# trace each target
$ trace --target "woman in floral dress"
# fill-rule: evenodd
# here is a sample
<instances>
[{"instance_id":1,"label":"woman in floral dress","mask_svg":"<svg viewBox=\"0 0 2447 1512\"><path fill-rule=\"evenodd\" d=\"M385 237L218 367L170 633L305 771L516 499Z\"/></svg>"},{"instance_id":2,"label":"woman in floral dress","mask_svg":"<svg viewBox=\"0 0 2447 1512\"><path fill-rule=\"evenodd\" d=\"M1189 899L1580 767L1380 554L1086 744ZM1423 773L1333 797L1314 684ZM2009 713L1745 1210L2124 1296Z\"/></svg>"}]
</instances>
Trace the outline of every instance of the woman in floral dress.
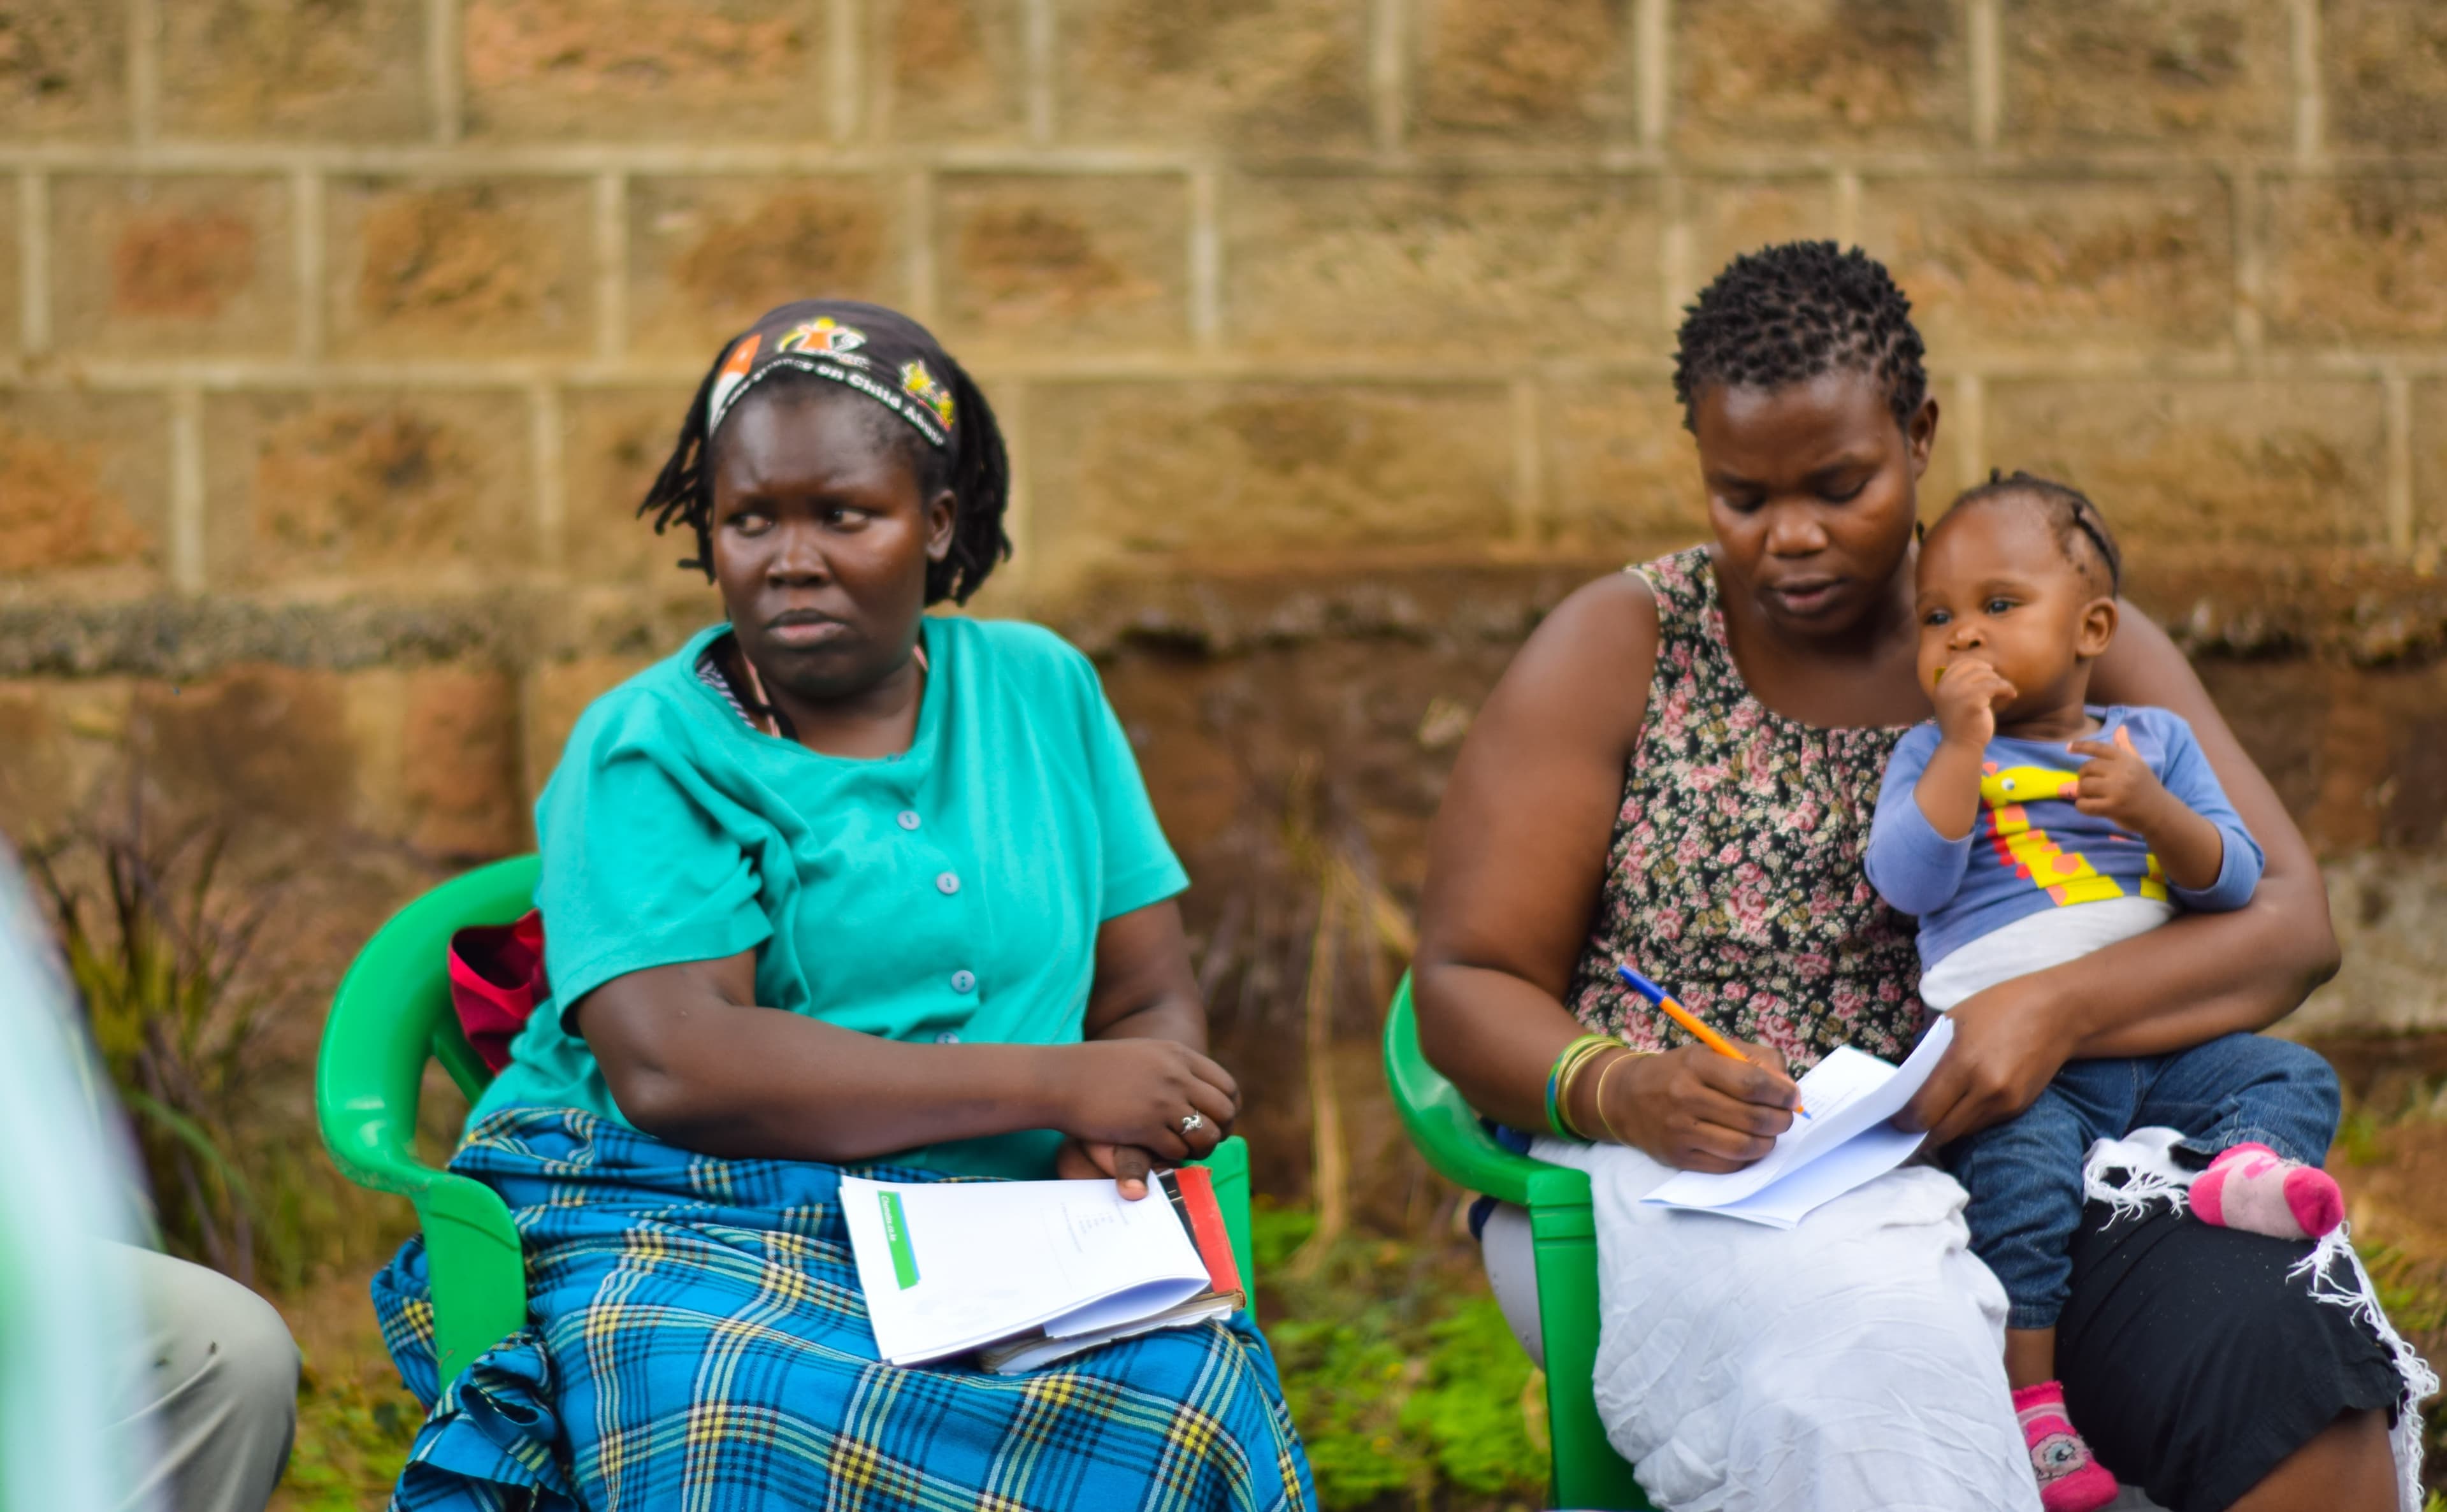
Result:
<instances>
[{"instance_id":1,"label":"woman in floral dress","mask_svg":"<svg viewBox=\"0 0 2447 1512\"><path fill-rule=\"evenodd\" d=\"M1724 1172L1755 1162L1792 1121L1789 1077L1697 1049L1621 986L1613 968L1630 962L1767 1064L1800 1072L1840 1044L1896 1058L1923 1027L1911 930L1872 894L1860 860L1888 752L1929 709L1915 679L1914 520L1938 422L1906 299L1872 259L1805 242L1736 259L1697 301L1680 333L1677 385L1696 443L1714 540L1583 588L1542 623L1480 712L1451 780L1433 836L1416 985L1423 1047L1477 1108L1513 1128L1549 1128L1545 1088L1563 1050L1590 1030L1625 1038L1571 1079L1562 1120L1596 1143L1540 1139L1535 1153L1592 1171L1603 1269L1597 1405L1652 1497L1669 1508L2037 1508L2031 1468L1999 1361L2003 1294L1964 1247L1961 1188L1933 1166L1902 1168L1815 1211L1793 1232L1637 1205L1672 1168ZM2165 1216L2109 1224L2093 1206L2058 1345L2067 1404L2103 1463L2168 1508L2374 1512L2399 1504L2409 1373L2366 1324L2287 1274L2305 1247ZM2181 712L2268 859L2264 882L2244 910L2197 916L1965 1000L1946 1056L1905 1116L1940 1144L2022 1109L2070 1058L2155 1054L2275 1022L2337 967L2322 879L2300 834L2168 637L2132 607L2094 678L2094 697Z\"/></svg>"}]
</instances>

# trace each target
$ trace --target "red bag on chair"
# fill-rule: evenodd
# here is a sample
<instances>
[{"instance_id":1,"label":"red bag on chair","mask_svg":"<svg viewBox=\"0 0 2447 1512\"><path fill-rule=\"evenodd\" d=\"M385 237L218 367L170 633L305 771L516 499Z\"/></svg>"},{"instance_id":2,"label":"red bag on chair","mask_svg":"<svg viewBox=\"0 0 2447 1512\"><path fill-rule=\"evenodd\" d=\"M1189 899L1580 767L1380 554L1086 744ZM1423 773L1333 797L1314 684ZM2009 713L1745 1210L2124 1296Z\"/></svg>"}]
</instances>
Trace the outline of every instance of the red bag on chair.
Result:
<instances>
[{"instance_id":1,"label":"red bag on chair","mask_svg":"<svg viewBox=\"0 0 2447 1512\"><path fill-rule=\"evenodd\" d=\"M540 912L531 910L512 925L466 927L453 934L448 954L448 971L454 1012L470 1045L488 1070L497 1073L511 1061L510 1044L523 1028L538 1003L549 995L544 965L542 920Z\"/></svg>"}]
</instances>

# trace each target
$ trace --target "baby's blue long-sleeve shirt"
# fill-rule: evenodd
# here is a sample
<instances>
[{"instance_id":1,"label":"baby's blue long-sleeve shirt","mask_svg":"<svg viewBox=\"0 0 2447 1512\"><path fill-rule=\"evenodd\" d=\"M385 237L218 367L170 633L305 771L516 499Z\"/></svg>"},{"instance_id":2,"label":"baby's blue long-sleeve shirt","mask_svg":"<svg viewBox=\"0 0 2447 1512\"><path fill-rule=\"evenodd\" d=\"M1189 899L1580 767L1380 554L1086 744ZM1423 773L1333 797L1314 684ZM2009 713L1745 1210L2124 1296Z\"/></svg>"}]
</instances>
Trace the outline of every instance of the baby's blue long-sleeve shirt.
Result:
<instances>
[{"instance_id":1,"label":"baby's blue long-sleeve shirt","mask_svg":"<svg viewBox=\"0 0 2447 1512\"><path fill-rule=\"evenodd\" d=\"M2121 726L2163 786L2218 829L2224 843L2220 873L2210 887L2196 891L2169 884L2141 838L2053 795L2088 761L2059 743L2000 738L1984 749L1982 803L1969 834L1951 841L1937 834L1919 806L1914 788L1942 738L1934 722L1915 727L1901 739L1887 766L1865 857L1871 884L1891 907L1917 917L1924 971L1970 941L2040 911L2123 897L2168 898L2193 911L2232 911L2248 901L2265 867L2265 857L2227 798L2185 720L2169 710L2143 707L2092 707L2101 731L2091 739L2111 742Z\"/></svg>"}]
</instances>

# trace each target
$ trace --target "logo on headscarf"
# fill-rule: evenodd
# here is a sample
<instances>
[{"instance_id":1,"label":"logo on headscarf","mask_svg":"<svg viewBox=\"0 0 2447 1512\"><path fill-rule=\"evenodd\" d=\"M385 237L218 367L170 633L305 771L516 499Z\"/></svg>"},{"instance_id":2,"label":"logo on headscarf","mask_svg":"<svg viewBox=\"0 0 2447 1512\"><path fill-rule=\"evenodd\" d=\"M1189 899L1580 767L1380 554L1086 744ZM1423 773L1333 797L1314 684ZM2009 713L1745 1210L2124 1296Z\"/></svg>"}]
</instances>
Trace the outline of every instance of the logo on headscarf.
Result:
<instances>
[{"instance_id":1,"label":"logo on headscarf","mask_svg":"<svg viewBox=\"0 0 2447 1512\"><path fill-rule=\"evenodd\" d=\"M751 331L735 345L719 370L710 395L706 419L709 431L718 425L732 401L747 381L761 343L761 334Z\"/></svg>"},{"instance_id":2,"label":"logo on headscarf","mask_svg":"<svg viewBox=\"0 0 2447 1512\"><path fill-rule=\"evenodd\" d=\"M912 360L902 364L900 370L903 391L931 409L944 426L950 427L955 422L955 404L948 387L939 382L921 360Z\"/></svg>"},{"instance_id":3,"label":"logo on headscarf","mask_svg":"<svg viewBox=\"0 0 2447 1512\"><path fill-rule=\"evenodd\" d=\"M857 349L866 344L867 338L863 331L837 322L828 315L801 324L781 337L775 346L778 352L800 352L829 357L854 366L866 367L868 359L854 354Z\"/></svg>"}]
</instances>

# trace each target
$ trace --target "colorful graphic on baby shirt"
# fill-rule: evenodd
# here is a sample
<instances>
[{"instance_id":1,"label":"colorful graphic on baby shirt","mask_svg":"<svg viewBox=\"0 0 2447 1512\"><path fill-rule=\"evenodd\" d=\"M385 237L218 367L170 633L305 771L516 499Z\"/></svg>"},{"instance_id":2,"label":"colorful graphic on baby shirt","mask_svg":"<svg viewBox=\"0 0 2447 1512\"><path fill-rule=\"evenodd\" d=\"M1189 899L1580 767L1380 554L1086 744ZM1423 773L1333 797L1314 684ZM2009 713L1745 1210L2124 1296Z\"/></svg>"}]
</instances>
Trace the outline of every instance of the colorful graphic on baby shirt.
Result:
<instances>
[{"instance_id":1,"label":"colorful graphic on baby shirt","mask_svg":"<svg viewBox=\"0 0 2447 1512\"><path fill-rule=\"evenodd\" d=\"M2100 874L2083 853L2063 850L2046 831L2032 824L2026 803L2042 801L2072 802L2079 784L2077 773L2035 765L2005 766L1984 762L1980 799L1989 820L1989 841L2001 861L2048 894L2058 907L2127 897L2115 879ZM2148 876L2137 884L2142 898L2166 900L2169 895L2158 860L2153 852L2147 856Z\"/></svg>"}]
</instances>

